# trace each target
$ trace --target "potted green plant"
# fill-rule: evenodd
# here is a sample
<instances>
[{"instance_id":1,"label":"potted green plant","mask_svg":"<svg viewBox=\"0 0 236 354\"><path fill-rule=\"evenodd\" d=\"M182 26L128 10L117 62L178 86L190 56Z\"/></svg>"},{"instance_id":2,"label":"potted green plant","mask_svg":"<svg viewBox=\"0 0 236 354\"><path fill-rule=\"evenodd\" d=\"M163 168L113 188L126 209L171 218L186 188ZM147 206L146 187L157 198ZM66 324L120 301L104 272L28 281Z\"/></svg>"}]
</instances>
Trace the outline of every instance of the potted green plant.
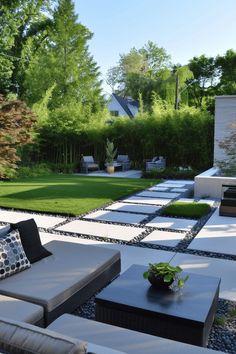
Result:
<instances>
[{"instance_id":1,"label":"potted green plant","mask_svg":"<svg viewBox=\"0 0 236 354\"><path fill-rule=\"evenodd\" d=\"M178 266L173 266L168 263L162 262L158 263L149 263L149 267L147 271L143 273L143 278L148 279L151 284L155 287L161 289L166 289L177 290L183 287L186 281L188 280L189 276L187 275L184 277L180 278L180 273L182 272L182 268Z\"/></svg>"},{"instance_id":2,"label":"potted green plant","mask_svg":"<svg viewBox=\"0 0 236 354\"><path fill-rule=\"evenodd\" d=\"M114 159L117 153L117 149L114 147L114 143L108 139L107 138L106 147L106 169L109 174L114 173Z\"/></svg>"}]
</instances>

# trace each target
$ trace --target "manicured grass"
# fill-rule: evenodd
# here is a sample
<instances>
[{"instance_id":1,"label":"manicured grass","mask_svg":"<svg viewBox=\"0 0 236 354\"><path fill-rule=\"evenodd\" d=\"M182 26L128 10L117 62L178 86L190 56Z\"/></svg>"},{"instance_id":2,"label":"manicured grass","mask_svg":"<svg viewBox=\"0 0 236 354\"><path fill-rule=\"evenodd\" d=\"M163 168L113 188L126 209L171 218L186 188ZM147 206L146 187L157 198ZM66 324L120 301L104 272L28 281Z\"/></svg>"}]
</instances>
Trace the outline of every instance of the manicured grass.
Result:
<instances>
[{"instance_id":1,"label":"manicured grass","mask_svg":"<svg viewBox=\"0 0 236 354\"><path fill-rule=\"evenodd\" d=\"M0 206L10 208L57 213L62 213L74 215L78 215L87 212L92 209L100 207L106 204L151 186L158 182L153 180L139 179L114 178L94 177L67 175L51 175L47 176L16 180L12 182L0 182Z\"/></svg>"},{"instance_id":2,"label":"manicured grass","mask_svg":"<svg viewBox=\"0 0 236 354\"><path fill-rule=\"evenodd\" d=\"M162 215L171 216L177 216L193 218L199 218L208 213L211 209L211 208L208 204L204 203L190 202L173 202L162 211Z\"/></svg>"}]
</instances>

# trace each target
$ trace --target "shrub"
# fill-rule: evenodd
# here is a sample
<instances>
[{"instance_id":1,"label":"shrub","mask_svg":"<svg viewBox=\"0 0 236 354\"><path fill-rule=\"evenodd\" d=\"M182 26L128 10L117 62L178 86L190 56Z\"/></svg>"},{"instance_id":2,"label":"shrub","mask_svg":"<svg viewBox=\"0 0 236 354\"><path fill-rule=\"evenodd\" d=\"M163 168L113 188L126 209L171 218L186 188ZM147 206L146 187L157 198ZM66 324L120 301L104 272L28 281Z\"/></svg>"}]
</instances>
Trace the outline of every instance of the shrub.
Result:
<instances>
[{"instance_id":1,"label":"shrub","mask_svg":"<svg viewBox=\"0 0 236 354\"><path fill-rule=\"evenodd\" d=\"M16 173L16 177L19 178L24 178L41 176L48 175L52 173L52 171L48 165L44 163L42 163L37 165L31 166L23 166L19 167Z\"/></svg>"},{"instance_id":2,"label":"shrub","mask_svg":"<svg viewBox=\"0 0 236 354\"><path fill-rule=\"evenodd\" d=\"M207 203L189 202L173 202L164 209L161 213L161 215L170 216L177 216L193 218L200 218L210 212L211 208Z\"/></svg>"},{"instance_id":3,"label":"shrub","mask_svg":"<svg viewBox=\"0 0 236 354\"><path fill-rule=\"evenodd\" d=\"M190 180L194 179L194 177L200 173L200 171L194 170L179 170L179 168L177 167L169 167L165 169L157 169L146 172L146 171L143 172L143 176L144 178L153 179L151 178L158 179L192 179Z\"/></svg>"}]
</instances>

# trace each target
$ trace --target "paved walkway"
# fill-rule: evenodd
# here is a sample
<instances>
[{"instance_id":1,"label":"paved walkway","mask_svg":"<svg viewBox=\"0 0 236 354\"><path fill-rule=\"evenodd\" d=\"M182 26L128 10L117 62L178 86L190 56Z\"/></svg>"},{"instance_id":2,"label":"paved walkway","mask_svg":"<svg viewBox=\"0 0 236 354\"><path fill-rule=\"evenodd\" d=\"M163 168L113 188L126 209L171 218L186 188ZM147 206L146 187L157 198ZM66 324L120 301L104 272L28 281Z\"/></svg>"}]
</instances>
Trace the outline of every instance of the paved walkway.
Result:
<instances>
[{"instance_id":1,"label":"paved walkway","mask_svg":"<svg viewBox=\"0 0 236 354\"><path fill-rule=\"evenodd\" d=\"M159 215L161 208L174 200L190 201L188 197L193 185L192 181L166 181L143 192L119 201L81 217L69 218L19 212L0 210L0 220L2 226L10 222L15 222L33 217L41 230L42 243L46 243L56 239L87 244L93 244L103 247L120 249L122 262L122 272L134 263L146 265L150 262L158 262L163 261L181 265L186 271L202 274L221 277L220 298L236 301L236 284L235 269L236 261L223 259L221 253L236 255L236 221L232 218L218 216L218 208L205 225L192 241L185 253L178 252L178 245L195 226L196 220L173 218L167 218ZM216 257L205 257L187 253L189 248L189 253L193 250L216 252ZM210 205L214 205L214 200L206 200ZM166 249L157 249L162 247Z\"/></svg>"}]
</instances>

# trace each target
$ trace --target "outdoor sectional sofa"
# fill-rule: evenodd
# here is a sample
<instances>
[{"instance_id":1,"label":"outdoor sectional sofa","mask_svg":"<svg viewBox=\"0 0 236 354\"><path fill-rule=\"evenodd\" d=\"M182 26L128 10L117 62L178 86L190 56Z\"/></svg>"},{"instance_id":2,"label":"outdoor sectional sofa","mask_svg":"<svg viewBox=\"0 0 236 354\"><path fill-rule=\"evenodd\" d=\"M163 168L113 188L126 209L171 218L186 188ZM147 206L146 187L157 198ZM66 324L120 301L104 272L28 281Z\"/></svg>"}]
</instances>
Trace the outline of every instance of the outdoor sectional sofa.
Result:
<instances>
[{"instance_id":1,"label":"outdoor sectional sofa","mask_svg":"<svg viewBox=\"0 0 236 354\"><path fill-rule=\"evenodd\" d=\"M58 240L47 243L44 247L53 254L33 264L30 268L4 279L0 280L0 352L8 353L41 354L84 354L90 352L97 354L154 354L159 353L166 354L177 353L186 354L217 353L206 349L153 336L66 314L71 312L120 273L120 252L96 246L86 245Z\"/></svg>"}]
</instances>

